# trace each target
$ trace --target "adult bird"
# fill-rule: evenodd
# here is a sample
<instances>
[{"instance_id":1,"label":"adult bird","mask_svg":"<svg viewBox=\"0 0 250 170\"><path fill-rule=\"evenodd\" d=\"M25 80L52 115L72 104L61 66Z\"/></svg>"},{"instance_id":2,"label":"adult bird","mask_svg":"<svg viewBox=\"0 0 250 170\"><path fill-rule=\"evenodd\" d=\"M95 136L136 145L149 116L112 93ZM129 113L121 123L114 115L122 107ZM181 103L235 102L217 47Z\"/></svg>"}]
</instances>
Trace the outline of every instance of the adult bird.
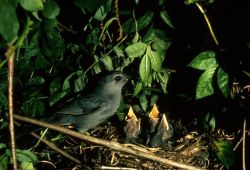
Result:
<instances>
[{"instance_id":1,"label":"adult bird","mask_svg":"<svg viewBox=\"0 0 250 170\"><path fill-rule=\"evenodd\" d=\"M122 96L122 88L128 80L129 76L121 72L117 71L113 71L98 77L100 77L95 83L93 89L86 94L85 95L81 95L74 100L67 103L63 106L58 109L54 114L53 118L48 121L51 123L56 124L64 126L72 126L75 128L81 133L85 132L90 129L95 127L101 123L105 121L116 113L119 107Z\"/></svg>"}]
</instances>

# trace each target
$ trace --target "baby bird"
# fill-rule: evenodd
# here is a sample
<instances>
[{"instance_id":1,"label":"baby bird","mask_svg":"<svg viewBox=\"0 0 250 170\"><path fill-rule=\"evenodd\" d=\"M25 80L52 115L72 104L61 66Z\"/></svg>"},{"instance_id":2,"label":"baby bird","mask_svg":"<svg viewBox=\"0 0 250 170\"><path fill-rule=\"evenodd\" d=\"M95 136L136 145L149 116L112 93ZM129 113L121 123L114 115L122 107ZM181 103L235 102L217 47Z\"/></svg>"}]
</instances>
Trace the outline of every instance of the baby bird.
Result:
<instances>
[{"instance_id":1,"label":"baby bird","mask_svg":"<svg viewBox=\"0 0 250 170\"><path fill-rule=\"evenodd\" d=\"M126 141L133 142L138 142L136 141L140 138L138 138L141 133L141 121L140 117L139 120L134 113L134 112L131 106L130 106L127 116L125 118L125 122L124 131L126 135Z\"/></svg>"},{"instance_id":2,"label":"baby bird","mask_svg":"<svg viewBox=\"0 0 250 170\"><path fill-rule=\"evenodd\" d=\"M146 143L148 146L153 147L162 147L167 141L167 140L171 138L173 134L173 129L171 125L169 124L165 115L166 114L160 114L156 105L154 103L154 105L149 115L149 124L148 137Z\"/></svg>"}]
</instances>

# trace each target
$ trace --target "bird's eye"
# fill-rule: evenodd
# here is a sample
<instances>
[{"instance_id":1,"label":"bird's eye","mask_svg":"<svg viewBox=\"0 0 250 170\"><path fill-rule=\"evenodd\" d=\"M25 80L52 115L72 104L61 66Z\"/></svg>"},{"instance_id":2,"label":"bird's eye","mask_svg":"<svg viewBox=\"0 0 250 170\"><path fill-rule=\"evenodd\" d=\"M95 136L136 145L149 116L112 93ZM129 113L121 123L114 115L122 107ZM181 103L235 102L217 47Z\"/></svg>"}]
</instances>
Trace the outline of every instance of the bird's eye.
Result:
<instances>
[{"instance_id":1,"label":"bird's eye","mask_svg":"<svg viewBox=\"0 0 250 170\"><path fill-rule=\"evenodd\" d=\"M122 79L121 76L116 76L115 79L116 81L120 81Z\"/></svg>"}]
</instances>

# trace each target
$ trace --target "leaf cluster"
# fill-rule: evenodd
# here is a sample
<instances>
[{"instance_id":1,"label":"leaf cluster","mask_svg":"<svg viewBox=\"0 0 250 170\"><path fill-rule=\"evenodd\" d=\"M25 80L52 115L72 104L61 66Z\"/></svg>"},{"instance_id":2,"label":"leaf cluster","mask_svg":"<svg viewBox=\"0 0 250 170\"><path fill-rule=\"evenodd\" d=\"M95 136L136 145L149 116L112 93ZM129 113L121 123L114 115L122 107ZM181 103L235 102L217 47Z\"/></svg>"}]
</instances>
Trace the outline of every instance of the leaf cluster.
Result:
<instances>
[{"instance_id":1,"label":"leaf cluster","mask_svg":"<svg viewBox=\"0 0 250 170\"><path fill-rule=\"evenodd\" d=\"M35 117L41 116L67 98L71 97L84 90L89 79L94 75L104 71L120 70L132 75L131 84L124 95L126 99L131 98L135 99L135 105L145 112L158 100L158 94L168 95L168 85L173 71L167 67L167 53L174 40L173 34L175 27L166 8L166 0L151 2L149 8L144 8L141 1L130 1L124 5L121 1L85 0L75 0L71 2L63 2L55 0L11 0L2 0L0 7L0 58L0 100L1 126L5 127L6 122L3 115L7 110L7 60L5 54L9 46L14 46L15 60L15 105L16 112ZM219 64L216 58L216 52L208 49L199 53L187 66L202 72L198 80L195 91L195 99L200 99L217 93L215 86L219 87L220 92L227 98L229 94L229 76ZM25 150L18 150L18 158L23 168L33 169L33 164L37 161L33 154ZM5 154L0 159L0 167L6 170L8 155L6 147L2 142L1 149L6 149ZM214 116L212 120L206 120L214 131L215 125ZM193 4L201 1L185 1L186 4ZM206 4L214 2L208 0ZM127 107L125 104L121 112Z\"/></svg>"}]
</instances>

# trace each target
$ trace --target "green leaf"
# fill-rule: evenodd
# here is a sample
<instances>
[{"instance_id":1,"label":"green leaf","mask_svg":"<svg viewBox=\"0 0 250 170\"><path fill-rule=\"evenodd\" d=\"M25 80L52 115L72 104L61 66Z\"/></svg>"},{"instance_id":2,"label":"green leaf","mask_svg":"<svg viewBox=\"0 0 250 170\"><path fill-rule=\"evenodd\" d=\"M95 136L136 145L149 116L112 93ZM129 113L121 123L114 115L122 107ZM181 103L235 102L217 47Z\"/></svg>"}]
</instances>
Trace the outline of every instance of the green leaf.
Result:
<instances>
[{"instance_id":1,"label":"green leaf","mask_svg":"<svg viewBox=\"0 0 250 170\"><path fill-rule=\"evenodd\" d=\"M1 155L0 158L0 169L3 170L7 170L8 168L8 157L5 155Z\"/></svg>"},{"instance_id":2,"label":"green leaf","mask_svg":"<svg viewBox=\"0 0 250 170\"><path fill-rule=\"evenodd\" d=\"M137 82L136 86L134 90L133 97L137 96L140 92L142 89L142 82Z\"/></svg>"},{"instance_id":3,"label":"green leaf","mask_svg":"<svg viewBox=\"0 0 250 170\"><path fill-rule=\"evenodd\" d=\"M36 170L36 169L33 164L32 162L22 162L21 165L21 170Z\"/></svg>"},{"instance_id":4,"label":"green leaf","mask_svg":"<svg viewBox=\"0 0 250 170\"><path fill-rule=\"evenodd\" d=\"M196 89L196 99L200 99L201 98L206 97L213 94L214 92L214 90L212 84L212 80L214 73L216 69L217 68L211 68L213 69L206 70L200 77L197 84Z\"/></svg>"},{"instance_id":5,"label":"green leaf","mask_svg":"<svg viewBox=\"0 0 250 170\"><path fill-rule=\"evenodd\" d=\"M229 144L231 143L221 140L217 141L214 141L215 146L217 151L216 154L216 155L223 165L229 169L229 168L235 161L235 157L233 147Z\"/></svg>"},{"instance_id":6,"label":"green leaf","mask_svg":"<svg viewBox=\"0 0 250 170\"><path fill-rule=\"evenodd\" d=\"M95 62L96 62L93 67L94 70L96 74L100 73L102 71L100 67L99 61L99 57L96 55L94 55Z\"/></svg>"},{"instance_id":7,"label":"green leaf","mask_svg":"<svg viewBox=\"0 0 250 170\"><path fill-rule=\"evenodd\" d=\"M75 72L72 73L66 77L63 83L63 85L62 90L66 92L70 92L71 88L71 84L73 83L71 83L74 76L75 76Z\"/></svg>"},{"instance_id":8,"label":"green leaf","mask_svg":"<svg viewBox=\"0 0 250 170\"><path fill-rule=\"evenodd\" d=\"M29 82L26 83L26 85L30 86L35 85L40 85L44 84L45 80L43 77L39 76L34 76L36 77L33 77L27 81Z\"/></svg>"},{"instance_id":9,"label":"green leaf","mask_svg":"<svg viewBox=\"0 0 250 170\"><path fill-rule=\"evenodd\" d=\"M86 39L86 44L93 44L97 46L100 42L99 40L99 36L100 32L98 28L94 28L91 32L92 33L89 33Z\"/></svg>"},{"instance_id":10,"label":"green leaf","mask_svg":"<svg viewBox=\"0 0 250 170\"><path fill-rule=\"evenodd\" d=\"M161 5L167 0L159 0L158 4Z\"/></svg>"},{"instance_id":11,"label":"green leaf","mask_svg":"<svg viewBox=\"0 0 250 170\"><path fill-rule=\"evenodd\" d=\"M144 53L145 55L145 53L147 46L146 44L142 42L137 42L139 43L132 44L127 47L126 47L125 51L127 55L131 58L134 58L142 56Z\"/></svg>"},{"instance_id":12,"label":"green leaf","mask_svg":"<svg viewBox=\"0 0 250 170\"><path fill-rule=\"evenodd\" d=\"M39 17L38 12L39 11L35 11L31 12L34 18L35 18L39 21L41 22L43 20Z\"/></svg>"},{"instance_id":13,"label":"green leaf","mask_svg":"<svg viewBox=\"0 0 250 170\"><path fill-rule=\"evenodd\" d=\"M91 13L95 12L99 6L100 7L104 2L105 4L105 0L90 0L92 1L88 0L74 0L74 4L78 7L84 10L86 10Z\"/></svg>"},{"instance_id":14,"label":"green leaf","mask_svg":"<svg viewBox=\"0 0 250 170\"><path fill-rule=\"evenodd\" d=\"M154 14L154 12L150 11L146 12L142 17L137 20L137 28L136 30L136 25L133 19L132 18L125 22L123 26L124 30L126 33L130 32L134 32L139 31L143 29L150 24L153 18Z\"/></svg>"},{"instance_id":15,"label":"green leaf","mask_svg":"<svg viewBox=\"0 0 250 170\"><path fill-rule=\"evenodd\" d=\"M201 53L192 60L188 65L190 67L201 70L206 70L216 68L218 64L217 63L215 56L215 52L213 51L205 51Z\"/></svg>"},{"instance_id":16,"label":"green leaf","mask_svg":"<svg viewBox=\"0 0 250 170\"><path fill-rule=\"evenodd\" d=\"M143 82L147 82L148 79L150 75L151 70L151 66L150 59L148 55L144 55L140 63L139 69L139 73L141 78Z\"/></svg>"},{"instance_id":17,"label":"green leaf","mask_svg":"<svg viewBox=\"0 0 250 170\"><path fill-rule=\"evenodd\" d=\"M6 144L2 143L0 143L0 150L4 148L6 148Z\"/></svg>"},{"instance_id":18,"label":"green leaf","mask_svg":"<svg viewBox=\"0 0 250 170\"><path fill-rule=\"evenodd\" d=\"M151 67L154 71L159 72L161 70L161 66L163 61L161 60L160 53L156 51L152 51L150 47L148 47L146 53L146 54L150 59Z\"/></svg>"},{"instance_id":19,"label":"green leaf","mask_svg":"<svg viewBox=\"0 0 250 170\"><path fill-rule=\"evenodd\" d=\"M83 70L79 70L76 72L77 78L74 82L74 92L78 92L82 90L83 90L87 83L87 77L84 71Z\"/></svg>"},{"instance_id":20,"label":"green leaf","mask_svg":"<svg viewBox=\"0 0 250 170\"><path fill-rule=\"evenodd\" d=\"M48 66L52 66L51 65L47 59L42 55L40 55L36 57L35 60L34 66L34 70L38 70L42 69L43 70L48 68Z\"/></svg>"},{"instance_id":21,"label":"green leaf","mask_svg":"<svg viewBox=\"0 0 250 170\"><path fill-rule=\"evenodd\" d=\"M43 14L46 18L51 19L55 19L58 15L60 11L60 9L56 2L53 0L48 0L50 1L46 1L43 12Z\"/></svg>"},{"instance_id":22,"label":"green leaf","mask_svg":"<svg viewBox=\"0 0 250 170\"><path fill-rule=\"evenodd\" d=\"M35 154L32 152L28 150L22 150L18 149L16 150L17 160L20 162L32 162L36 163L38 160Z\"/></svg>"},{"instance_id":23,"label":"green leaf","mask_svg":"<svg viewBox=\"0 0 250 170\"><path fill-rule=\"evenodd\" d=\"M50 83L49 88L50 94L53 95L61 89L61 78L57 78L55 79Z\"/></svg>"},{"instance_id":24,"label":"green leaf","mask_svg":"<svg viewBox=\"0 0 250 170\"><path fill-rule=\"evenodd\" d=\"M161 39L157 39L151 43L151 47L153 51L164 51L164 52L168 49L171 44L171 43L172 42Z\"/></svg>"},{"instance_id":25,"label":"green leaf","mask_svg":"<svg viewBox=\"0 0 250 170\"><path fill-rule=\"evenodd\" d=\"M116 56L120 58L121 57L125 57L123 49L117 45L113 48L116 55Z\"/></svg>"},{"instance_id":26,"label":"green leaf","mask_svg":"<svg viewBox=\"0 0 250 170\"><path fill-rule=\"evenodd\" d=\"M139 42L139 41L141 38L138 32L135 32L135 34L131 41L132 43L133 44Z\"/></svg>"},{"instance_id":27,"label":"green leaf","mask_svg":"<svg viewBox=\"0 0 250 170\"><path fill-rule=\"evenodd\" d=\"M152 42L161 40L163 41L167 40L166 33L165 31L155 28L151 26L148 30L144 37L143 38L143 42Z\"/></svg>"},{"instance_id":28,"label":"green leaf","mask_svg":"<svg viewBox=\"0 0 250 170\"><path fill-rule=\"evenodd\" d=\"M113 63L111 57L107 55L105 55L102 59L103 64L104 64L106 69L109 71L110 71L114 70L113 65Z\"/></svg>"},{"instance_id":29,"label":"green leaf","mask_svg":"<svg viewBox=\"0 0 250 170\"><path fill-rule=\"evenodd\" d=\"M151 96L150 103L150 107L151 107L155 104L156 104L159 98L157 94L156 96L155 94Z\"/></svg>"},{"instance_id":30,"label":"green leaf","mask_svg":"<svg viewBox=\"0 0 250 170\"><path fill-rule=\"evenodd\" d=\"M167 92L167 87L169 80L169 73L165 70L161 71L163 72L156 73L156 77L160 84L164 93L166 94Z\"/></svg>"},{"instance_id":31,"label":"green leaf","mask_svg":"<svg viewBox=\"0 0 250 170\"><path fill-rule=\"evenodd\" d=\"M220 67L219 68L217 74L217 83L221 91L225 98L226 96L226 99L229 95L229 77L227 73Z\"/></svg>"},{"instance_id":32,"label":"green leaf","mask_svg":"<svg viewBox=\"0 0 250 170\"><path fill-rule=\"evenodd\" d=\"M22 104L22 108L21 108L25 114L32 117L36 117L36 116L41 115L43 115L41 114L45 112L45 106L44 102L40 99L39 98L38 96L34 96L34 97L29 98L29 101L27 101Z\"/></svg>"},{"instance_id":33,"label":"green leaf","mask_svg":"<svg viewBox=\"0 0 250 170\"><path fill-rule=\"evenodd\" d=\"M212 131L214 131L216 126L216 121L214 116L210 119L209 124L209 125Z\"/></svg>"},{"instance_id":34,"label":"green leaf","mask_svg":"<svg viewBox=\"0 0 250 170\"><path fill-rule=\"evenodd\" d=\"M171 19L170 21L170 17L167 11L165 10L161 11L160 12L160 16L162 19L170 28L175 29L175 27L173 25Z\"/></svg>"},{"instance_id":35,"label":"green leaf","mask_svg":"<svg viewBox=\"0 0 250 170\"><path fill-rule=\"evenodd\" d=\"M35 11L43 10L43 1L41 0L20 0L20 3L23 8L28 11L34 12Z\"/></svg>"},{"instance_id":36,"label":"green leaf","mask_svg":"<svg viewBox=\"0 0 250 170\"><path fill-rule=\"evenodd\" d=\"M2 131L3 129L8 127L8 125L9 125L7 121L3 121L2 123L1 121L0 128Z\"/></svg>"},{"instance_id":37,"label":"green leaf","mask_svg":"<svg viewBox=\"0 0 250 170\"><path fill-rule=\"evenodd\" d=\"M61 38L60 34L57 30L53 29L46 32L46 42L44 39L42 42L42 46L41 50L42 50L45 56L50 56L51 58L52 59L56 61L60 61L62 55L65 50L64 40Z\"/></svg>"},{"instance_id":38,"label":"green leaf","mask_svg":"<svg viewBox=\"0 0 250 170\"><path fill-rule=\"evenodd\" d=\"M50 106L52 106L68 94L64 91L59 91L61 92L58 92L50 96L49 97L49 102Z\"/></svg>"},{"instance_id":39,"label":"green leaf","mask_svg":"<svg viewBox=\"0 0 250 170\"><path fill-rule=\"evenodd\" d=\"M98 21L103 21L108 13L111 9L112 0L107 0L105 4L101 5L97 10L94 16L94 20L95 19Z\"/></svg>"},{"instance_id":40,"label":"green leaf","mask_svg":"<svg viewBox=\"0 0 250 170\"><path fill-rule=\"evenodd\" d=\"M0 11L1 11L0 14L0 35L9 43L10 43L14 42L17 38L18 37L19 23L16 14L15 9L11 3L7 0L1 0Z\"/></svg>"},{"instance_id":41,"label":"green leaf","mask_svg":"<svg viewBox=\"0 0 250 170\"><path fill-rule=\"evenodd\" d=\"M45 19L43 22L43 29L46 31L48 31L56 27L57 25L57 20L55 19Z\"/></svg>"},{"instance_id":42,"label":"green leaf","mask_svg":"<svg viewBox=\"0 0 250 170\"><path fill-rule=\"evenodd\" d=\"M38 32L35 32L33 36L32 36L28 45L26 47L25 45L25 50L24 59L28 61L30 60L30 57L39 55L41 53L39 47L39 41L41 37L41 35L40 31L36 31Z\"/></svg>"},{"instance_id":43,"label":"green leaf","mask_svg":"<svg viewBox=\"0 0 250 170\"><path fill-rule=\"evenodd\" d=\"M1 91L0 92L0 106L3 106L7 104L8 100L6 95Z\"/></svg>"},{"instance_id":44,"label":"green leaf","mask_svg":"<svg viewBox=\"0 0 250 170\"><path fill-rule=\"evenodd\" d=\"M210 113L207 113L205 117L204 123L204 127L207 129L211 129L209 130L214 131L216 126L216 121L214 115Z\"/></svg>"},{"instance_id":45,"label":"green leaf","mask_svg":"<svg viewBox=\"0 0 250 170\"><path fill-rule=\"evenodd\" d=\"M153 18L154 14L154 12L150 11L147 12L147 13L137 20L137 29L138 27L137 31L139 31L143 29L150 24ZM133 32L135 32L136 28L135 30L135 25L133 21L133 25L130 31Z\"/></svg>"},{"instance_id":46,"label":"green leaf","mask_svg":"<svg viewBox=\"0 0 250 170\"><path fill-rule=\"evenodd\" d=\"M148 107L148 102L145 94L141 94L139 97L140 103L141 106L144 111L146 112Z\"/></svg>"}]
</instances>

